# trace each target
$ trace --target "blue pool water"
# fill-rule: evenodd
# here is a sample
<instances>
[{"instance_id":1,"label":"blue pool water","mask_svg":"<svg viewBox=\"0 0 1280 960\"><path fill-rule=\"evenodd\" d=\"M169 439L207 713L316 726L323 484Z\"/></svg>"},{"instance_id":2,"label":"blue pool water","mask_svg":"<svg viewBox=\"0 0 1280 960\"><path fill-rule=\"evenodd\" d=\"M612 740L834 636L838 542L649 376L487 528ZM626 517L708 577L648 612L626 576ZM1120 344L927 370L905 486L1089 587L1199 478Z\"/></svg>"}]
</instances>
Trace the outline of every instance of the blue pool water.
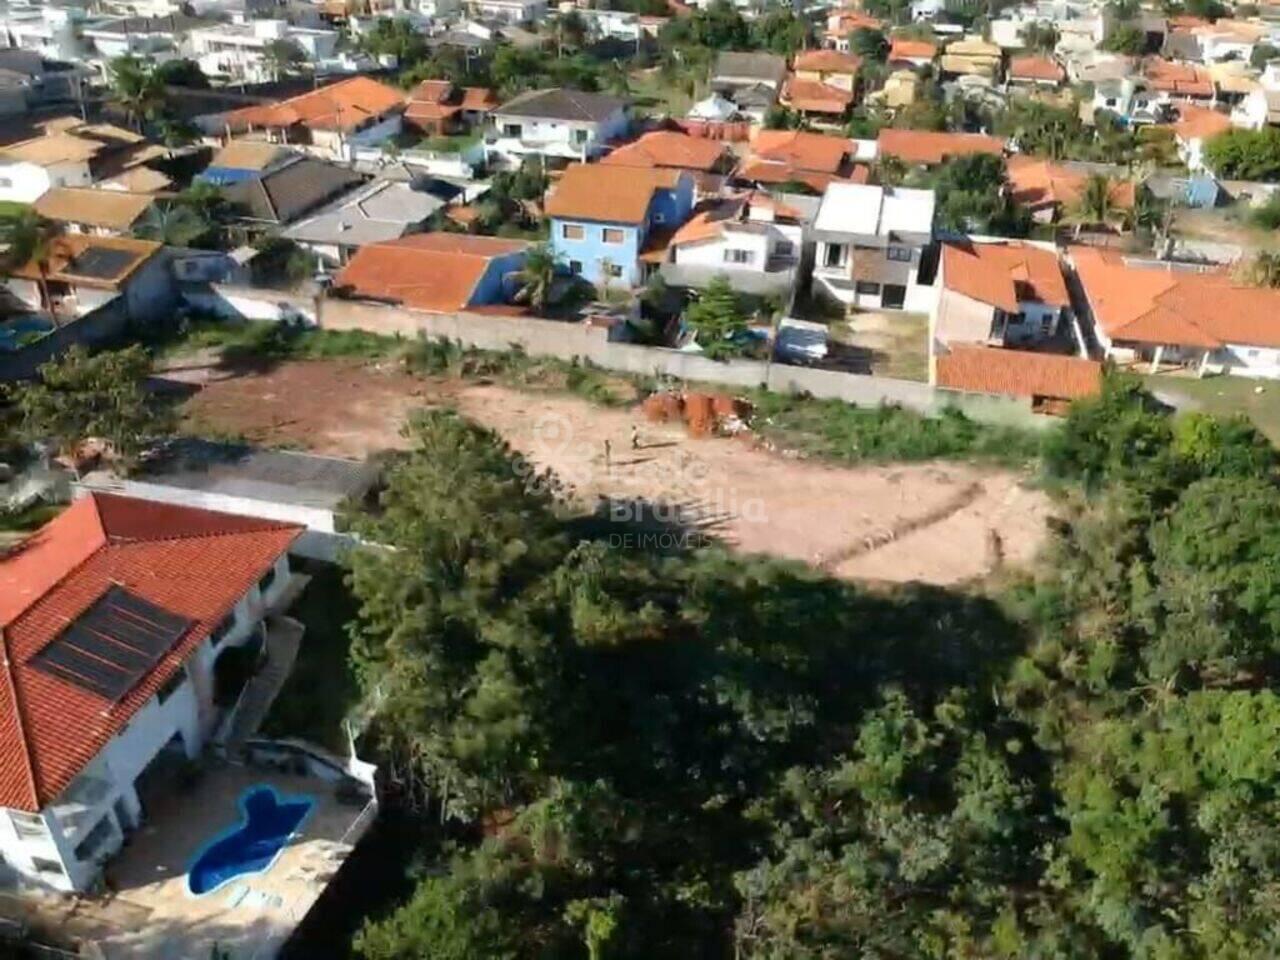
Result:
<instances>
[{"instance_id":1,"label":"blue pool water","mask_svg":"<svg viewBox=\"0 0 1280 960\"><path fill-rule=\"evenodd\" d=\"M0 351L12 352L18 350L19 346L36 335L46 333L53 329L53 324L49 319L34 315L17 317L6 322L0 322Z\"/></svg>"},{"instance_id":2,"label":"blue pool water","mask_svg":"<svg viewBox=\"0 0 1280 960\"><path fill-rule=\"evenodd\" d=\"M242 815L238 824L205 846L188 871L188 890L195 895L207 894L236 877L264 871L270 867L291 836L305 822L315 802L306 796L283 797L272 787L263 785L250 788L238 800Z\"/></svg>"}]
</instances>

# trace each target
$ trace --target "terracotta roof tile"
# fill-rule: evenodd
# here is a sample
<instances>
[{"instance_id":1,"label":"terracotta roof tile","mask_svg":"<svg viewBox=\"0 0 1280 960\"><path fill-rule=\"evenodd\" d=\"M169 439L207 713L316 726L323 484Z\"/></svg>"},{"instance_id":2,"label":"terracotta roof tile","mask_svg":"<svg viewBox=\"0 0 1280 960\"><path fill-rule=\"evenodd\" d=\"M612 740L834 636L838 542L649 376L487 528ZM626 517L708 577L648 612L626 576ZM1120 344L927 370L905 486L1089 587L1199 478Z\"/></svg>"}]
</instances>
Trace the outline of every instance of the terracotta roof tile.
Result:
<instances>
[{"instance_id":1,"label":"terracotta roof tile","mask_svg":"<svg viewBox=\"0 0 1280 960\"><path fill-rule=\"evenodd\" d=\"M88 188L59 187L48 191L35 201L33 207L36 212L48 219L121 231L129 230L153 205L156 199L149 194Z\"/></svg>"},{"instance_id":2,"label":"terracotta roof tile","mask_svg":"<svg viewBox=\"0 0 1280 960\"><path fill-rule=\"evenodd\" d=\"M233 131L251 126L277 128L298 125L316 129L349 130L367 121L404 107L406 98L400 90L367 77L358 76L276 103L251 106L225 114L224 121Z\"/></svg>"},{"instance_id":3,"label":"terracotta roof tile","mask_svg":"<svg viewBox=\"0 0 1280 960\"><path fill-rule=\"evenodd\" d=\"M1070 299L1057 254L1035 246L1014 241L1002 243L943 244L944 282L947 288L1014 313L1020 302L1035 302L1060 306L1070 306Z\"/></svg>"},{"instance_id":4,"label":"terracotta roof tile","mask_svg":"<svg viewBox=\"0 0 1280 960\"><path fill-rule=\"evenodd\" d=\"M1212 109L1190 105L1180 106L1178 120L1171 126L1175 136L1183 140L1208 139L1232 128L1231 119L1225 114Z\"/></svg>"},{"instance_id":5,"label":"terracotta roof tile","mask_svg":"<svg viewBox=\"0 0 1280 960\"><path fill-rule=\"evenodd\" d=\"M1152 89L1178 95L1212 98L1215 92L1212 78L1208 71L1194 64L1172 62L1158 58L1153 58L1145 64L1144 76Z\"/></svg>"},{"instance_id":6,"label":"terracotta roof tile","mask_svg":"<svg viewBox=\"0 0 1280 960\"><path fill-rule=\"evenodd\" d=\"M981 153L999 156L1004 152L1005 140L981 134L925 131L888 128L880 131L878 137L878 150L881 155L894 156L910 164L936 165L949 158L968 154Z\"/></svg>"},{"instance_id":7,"label":"terracotta roof tile","mask_svg":"<svg viewBox=\"0 0 1280 960\"><path fill-rule=\"evenodd\" d=\"M1064 81L1066 76L1063 67L1055 61L1046 57L1025 56L1011 58L1007 75L1012 79L1040 80L1060 83Z\"/></svg>"},{"instance_id":8,"label":"terracotta roof tile","mask_svg":"<svg viewBox=\"0 0 1280 960\"><path fill-rule=\"evenodd\" d=\"M797 53L792 66L795 71L808 71L824 73L856 74L861 66L862 60L859 56L830 49L816 49Z\"/></svg>"},{"instance_id":9,"label":"terracotta roof tile","mask_svg":"<svg viewBox=\"0 0 1280 960\"><path fill-rule=\"evenodd\" d=\"M617 168L598 164L575 164L568 167L552 191L546 203L546 214L551 217L629 224L640 224L645 220L654 194L658 189L674 189L683 174L681 170L636 168L622 175Z\"/></svg>"},{"instance_id":10,"label":"terracotta roof tile","mask_svg":"<svg viewBox=\"0 0 1280 960\"><path fill-rule=\"evenodd\" d=\"M1037 157L1018 155L1007 158L1006 175L1012 197L1017 203L1031 207L1051 204L1066 208L1076 205L1083 194L1088 178L1086 173ZM1132 180L1112 181L1111 203L1119 209L1133 209L1136 197L1136 186Z\"/></svg>"},{"instance_id":11,"label":"terracotta roof tile","mask_svg":"<svg viewBox=\"0 0 1280 960\"><path fill-rule=\"evenodd\" d=\"M751 145L753 159L786 164L796 169L837 174L853 147L848 139L801 131L784 131L762 130L755 137Z\"/></svg>"},{"instance_id":12,"label":"terracotta roof tile","mask_svg":"<svg viewBox=\"0 0 1280 960\"><path fill-rule=\"evenodd\" d=\"M791 77L785 83L781 100L792 108L804 111L841 115L848 109L854 98L849 91L820 82Z\"/></svg>"},{"instance_id":13,"label":"terracotta roof tile","mask_svg":"<svg viewBox=\"0 0 1280 960\"><path fill-rule=\"evenodd\" d=\"M302 531L298 526L96 493L80 500L30 537L20 549L0 562L0 625L4 646L4 679L0 683L0 805L33 812L45 808L154 695ZM112 585L121 586L142 599L195 622L170 651L117 703L38 668L31 660Z\"/></svg>"},{"instance_id":14,"label":"terracotta roof tile","mask_svg":"<svg viewBox=\"0 0 1280 960\"><path fill-rule=\"evenodd\" d=\"M1121 255L1092 248L1076 247L1071 250L1072 261L1097 323L1111 340L1187 345L1211 349L1226 344L1280 348L1280 290L1241 285L1223 271L1203 272L1176 270L1166 266L1129 265Z\"/></svg>"},{"instance_id":15,"label":"terracotta roof tile","mask_svg":"<svg viewBox=\"0 0 1280 960\"><path fill-rule=\"evenodd\" d=\"M528 244L523 241L437 232L413 235L396 240L362 246L335 279L335 287L348 289L357 296L400 304L410 308L434 312L454 312L467 308L478 284L493 258L514 254L527 249Z\"/></svg>"},{"instance_id":16,"label":"terracotta roof tile","mask_svg":"<svg viewBox=\"0 0 1280 960\"><path fill-rule=\"evenodd\" d=\"M11 276L32 280L45 279L80 286L112 290L118 289L136 270L163 248L161 243L125 237L96 236L85 234L65 233L52 241L44 272L34 260L8 271ZM82 271L82 256L91 249L115 251L130 255L130 260L117 264L113 275L104 276L102 270L95 268L93 272Z\"/></svg>"},{"instance_id":17,"label":"terracotta roof tile","mask_svg":"<svg viewBox=\"0 0 1280 960\"><path fill-rule=\"evenodd\" d=\"M920 59L925 58L932 59L937 53L937 47L928 41L916 40L904 38L893 38L887 60L891 62L900 59Z\"/></svg>"},{"instance_id":18,"label":"terracotta roof tile","mask_svg":"<svg viewBox=\"0 0 1280 960\"><path fill-rule=\"evenodd\" d=\"M619 147L606 156L601 162L606 165L652 168L658 167L677 168L707 172L716 169L726 154L726 147L723 142L701 137L695 137L676 131L654 131L645 134L635 141Z\"/></svg>"},{"instance_id":19,"label":"terracotta roof tile","mask_svg":"<svg viewBox=\"0 0 1280 960\"><path fill-rule=\"evenodd\" d=\"M1095 361L1067 356L971 345L953 345L947 353L938 357L936 363L936 382L939 387L992 394L1054 399L1072 399L1098 394L1102 381L1102 365Z\"/></svg>"}]
</instances>

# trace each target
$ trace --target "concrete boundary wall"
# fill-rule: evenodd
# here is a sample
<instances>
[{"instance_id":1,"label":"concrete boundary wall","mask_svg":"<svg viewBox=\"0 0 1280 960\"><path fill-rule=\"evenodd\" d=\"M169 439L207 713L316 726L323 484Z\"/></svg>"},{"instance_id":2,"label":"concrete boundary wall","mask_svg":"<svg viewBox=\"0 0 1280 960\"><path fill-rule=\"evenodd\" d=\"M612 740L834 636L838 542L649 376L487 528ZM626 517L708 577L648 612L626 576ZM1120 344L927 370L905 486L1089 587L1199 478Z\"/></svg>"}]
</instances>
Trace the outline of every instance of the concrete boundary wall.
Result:
<instances>
[{"instance_id":1,"label":"concrete boundary wall","mask_svg":"<svg viewBox=\"0 0 1280 960\"><path fill-rule=\"evenodd\" d=\"M607 328L535 318L473 313L425 313L377 303L329 298L319 303L318 320L321 329L365 331L408 338L449 339L474 348L499 351L520 348L532 356L548 356L568 361L582 359L609 370L643 376L665 377L741 388L761 388L783 393L806 393L822 399L837 399L861 406L898 405L927 416L939 416L948 408L957 408L973 419L994 424L1039 429L1052 425L1053 419L1034 414L1027 399L937 389L926 383L751 360L714 361L699 355L669 349L609 341Z\"/></svg>"}]
</instances>

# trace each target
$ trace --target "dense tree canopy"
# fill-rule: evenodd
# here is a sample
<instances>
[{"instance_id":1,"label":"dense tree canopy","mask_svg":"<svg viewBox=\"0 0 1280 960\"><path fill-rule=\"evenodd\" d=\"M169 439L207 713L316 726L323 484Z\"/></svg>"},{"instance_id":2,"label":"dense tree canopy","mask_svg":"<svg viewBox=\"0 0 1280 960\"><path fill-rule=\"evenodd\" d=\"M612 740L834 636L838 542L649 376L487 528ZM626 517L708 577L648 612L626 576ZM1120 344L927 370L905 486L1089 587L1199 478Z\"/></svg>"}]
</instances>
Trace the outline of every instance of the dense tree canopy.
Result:
<instances>
[{"instance_id":1,"label":"dense tree canopy","mask_svg":"<svg viewBox=\"0 0 1280 960\"><path fill-rule=\"evenodd\" d=\"M1220 177L1251 180L1280 180L1280 128L1266 127L1261 130L1233 129L1220 134L1209 140L1204 149L1205 163Z\"/></svg>"}]
</instances>

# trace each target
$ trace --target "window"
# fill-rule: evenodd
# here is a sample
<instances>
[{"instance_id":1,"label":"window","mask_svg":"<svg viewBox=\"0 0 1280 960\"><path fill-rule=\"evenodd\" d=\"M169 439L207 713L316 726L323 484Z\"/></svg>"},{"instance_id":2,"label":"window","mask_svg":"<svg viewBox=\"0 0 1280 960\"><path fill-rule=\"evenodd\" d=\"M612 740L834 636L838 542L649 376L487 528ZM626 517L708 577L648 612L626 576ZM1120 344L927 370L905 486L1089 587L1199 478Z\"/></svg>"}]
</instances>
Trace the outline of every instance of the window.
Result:
<instances>
[{"instance_id":1,"label":"window","mask_svg":"<svg viewBox=\"0 0 1280 960\"><path fill-rule=\"evenodd\" d=\"M1006 320L1008 325L1013 326L1021 325L1025 321L1025 316L1022 312L1016 313L1006 314Z\"/></svg>"},{"instance_id":2,"label":"window","mask_svg":"<svg viewBox=\"0 0 1280 960\"><path fill-rule=\"evenodd\" d=\"M569 260L569 269L571 274L575 276L581 275L583 269L583 265L582 261L576 260Z\"/></svg>"},{"instance_id":3,"label":"window","mask_svg":"<svg viewBox=\"0 0 1280 960\"><path fill-rule=\"evenodd\" d=\"M565 224L562 228L562 237L567 240L583 240L585 235L585 230L583 226L579 224Z\"/></svg>"},{"instance_id":4,"label":"window","mask_svg":"<svg viewBox=\"0 0 1280 960\"><path fill-rule=\"evenodd\" d=\"M665 223L665 214L660 211L654 211L652 218L653 223L657 224L661 224Z\"/></svg>"},{"instance_id":5,"label":"window","mask_svg":"<svg viewBox=\"0 0 1280 960\"><path fill-rule=\"evenodd\" d=\"M505 124L503 127L503 133L505 137L519 139L522 135L522 125L518 124Z\"/></svg>"},{"instance_id":6,"label":"window","mask_svg":"<svg viewBox=\"0 0 1280 960\"><path fill-rule=\"evenodd\" d=\"M260 592L265 593L275 581L277 574L275 566L271 566L258 582L258 587Z\"/></svg>"},{"instance_id":7,"label":"window","mask_svg":"<svg viewBox=\"0 0 1280 960\"><path fill-rule=\"evenodd\" d=\"M755 254L750 250L730 249L724 250L724 261L727 263L744 265L752 262Z\"/></svg>"},{"instance_id":8,"label":"window","mask_svg":"<svg viewBox=\"0 0 1280 960\"><path fill-rule=\"evenodd\" d=\"M164 704L183 684L186 679L186 672L185 667L181 667L169 678L168 678L158 691L158 700L160 704Z\"/></svg>"},{"instance_id":9,"label":"window","mask_svg":"<svg viewBox=\"0 0 1280 960\"><path fill-rule=\"evenodd\" d=\"M897 246L888 246L886 253L887 259L892 261L905 262L909 263L912 258L912 252L909 248Z\"/></svg>"},{"instance_id":10,"label":"window","mask_svg":"<svg viewBox=\"0 0 1280 960\"><path fill-rule=\"evenodd\" d=\"M616 228L603 228L602 233L603 242L611 244L622 244L624 241L624 230Z\"/></svg>"},{"instance_id":11,"label":"window","mask_svg":"<svg viewBox=\"0 0 1280 960\"><path fill-rule=\"evenodd\" d=\"M577 129L572 132L572 143L580 146L586 143L590 134L587 130Z\"/></svg>"},{"instance_id":12,"label":"window","mask_svg":"<svg viewBox=\"0 0 1280 960\"><path fill-rule=\"evenodd\" d=\"M1117 99L1113 97L1105 99L1105 107L1115 107L1117 104Z\"/></svg>"},{"instance_id":13,"label":"window","mask_svg":"<svg viewBox=\"0 0 1280 960\"><path fill-rule=\"evenodd\" d=\"M1257 349L1248 349L1246 352L1246 357L1252 359L1256 358L1261 355L1261 350Z\"/></svg>"},{"instance_id":14,"label":"window","mask_svg":"<svg viewBox=\"0 0 1280 960\"><path fill-rule=\"evenodd\" d=\"M80 862L94 862L115 836L115 831L108 815L104 815L76 847L73 854Z\"/></svg>"},{"instance_id":15,"label":"window","mask_svg":"<svg viewBox=\"0 0 1280 960\"><path fill-rule=\"evenodd\" d=\"M11 178L0 178L0 187L5 188L10 188L13 186L13 182Z\"/></svg>"},{"instance_id":16,"label":"window","mask_svg":"<svg viewBox=\"0 0 1280 960\"><path fill-rule=\"evenodd\" d=\"M855 292L857 295L878 296L880 293L880 284L875 282L859 281L855 285Z\"/></svg>"},{"instance_id":17,"label":"window","mask_svg":"<svg viewBox=\"0 0 1280 960\"><path fill-rule=\"evenodd\" d=\"M15 831L20 838L29 839L44 839L47 835L45 823L42 816L14 810L10 810L9 815Z\"/></svg>"},{"instance_id":18,"label":"window","mask_svg":"<svg viewBox=\"0 0 1280 960\"><path fill-rule=\"evenodd\" d=\"M846 247L842 244L826 244L823 263L824 267L840 267L844 265L846 260Z\"/></svg>"},{"instance_id":19,"label":"window","mask_svg":"<svg viewBox=\"0 0 1280 960\"><path fill-rule=\"evenodd\" d=\"M32 857L31 862L34 869L40 873L61 877L64 873L61 863L41 857Z\"/></svg>"},{"instance_id":20,"label":"window","mask_svg":"<svg viewBox=\"0 0 1280 960\"><path fill-rule=\"evenodd\" d=\"M774 249L775 256L782 257L789 257L794 255L794 244L788 240L778 240Z\"/></svg>"},{"instance_id":21,"label":"window","mask_svg":"<svg viewBox=\"0 0 1280 960\"><path fill-rule=\"evenodd\" d=\"M607 276L611 278L621 278L623 274L623 269L621 265L605 261L601 261L601 271Z\"/></svg>"}]
</instances>

